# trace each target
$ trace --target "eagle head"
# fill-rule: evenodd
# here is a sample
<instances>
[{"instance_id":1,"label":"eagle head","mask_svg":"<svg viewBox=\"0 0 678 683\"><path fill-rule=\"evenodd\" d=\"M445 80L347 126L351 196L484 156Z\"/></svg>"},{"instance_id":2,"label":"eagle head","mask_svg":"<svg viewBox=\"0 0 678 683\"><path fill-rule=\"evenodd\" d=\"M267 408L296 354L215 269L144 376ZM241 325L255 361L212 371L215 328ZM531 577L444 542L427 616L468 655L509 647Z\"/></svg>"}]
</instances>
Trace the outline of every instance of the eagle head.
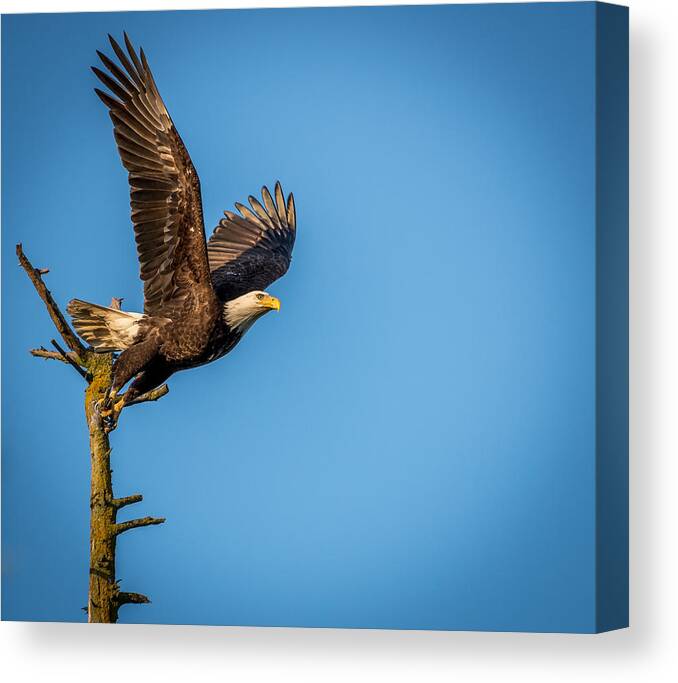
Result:
<instances>
[{"instance_id":1,"label":"eagle head","mask_svg":"<svg viewBox=\"0 0 678 683\"><path fill-rule=\"evenodd\" d=\"M224 318L229 327L244 332L260 317L271 310L280 310L280 301L275 297L263 291L251 291L224 304Z\"/></svg>"}]
</instances>

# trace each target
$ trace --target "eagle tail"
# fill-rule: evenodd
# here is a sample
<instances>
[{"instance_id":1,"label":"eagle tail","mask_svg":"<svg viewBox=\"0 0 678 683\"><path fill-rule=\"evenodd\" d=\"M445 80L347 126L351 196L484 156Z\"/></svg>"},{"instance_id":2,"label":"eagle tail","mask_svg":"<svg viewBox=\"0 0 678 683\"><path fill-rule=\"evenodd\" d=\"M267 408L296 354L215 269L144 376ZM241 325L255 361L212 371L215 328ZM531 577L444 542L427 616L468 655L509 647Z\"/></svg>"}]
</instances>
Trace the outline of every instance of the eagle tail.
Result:
<instances>
[{"instance_id":1,"label":"eagle tail","mask_svg":"<svg viewBox=\"0 0 678 683\"><path fill-rule=\"evenodd\" d=\"M67 310L71 317L75 328L79 335L89 343L95 350L103 352L121 351L132 345L137 339L140 329L140 323L148 316L138 313L128 312L91 303L77 299L73 299L68 303Z\"/></svg>"}]
</instances>

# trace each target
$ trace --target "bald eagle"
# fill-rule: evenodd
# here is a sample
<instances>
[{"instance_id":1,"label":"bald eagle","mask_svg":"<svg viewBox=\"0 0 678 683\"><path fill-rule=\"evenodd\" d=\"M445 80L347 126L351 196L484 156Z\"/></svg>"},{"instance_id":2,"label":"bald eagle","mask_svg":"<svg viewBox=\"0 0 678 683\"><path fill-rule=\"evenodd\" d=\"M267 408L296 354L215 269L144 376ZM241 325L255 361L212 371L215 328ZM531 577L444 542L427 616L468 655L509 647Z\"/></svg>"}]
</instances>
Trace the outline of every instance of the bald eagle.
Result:
<instances>
[{"instance_id":1,"label":"bald eagle","mask_svg":"<svg viewBox=\"0 0 678 683\"><path fill-rule=\"evenodd\" d=\"M113 379L105 414L113 427L124 404L157 387L177 371L210 363L231 351L255 321L268 312L281 309L279 300L263 290L288 271L296 232L296 212L292 193L286 201L279 181L272 194L263 186L261 201L250 195L248 207L236 202L237 214L227 210L207 242L205 237L199 179L189 155L160 96L143 50L137 54L126 33L123 38L127 52L109 35L110 44L120 64L96 51L106 71L92 66L93 71L110 92L94 90L108 108L120 157L129 179L132 217L144 292L144 313L130 312L73 299L67 308L77 332L98 352L121 352L113 364ZM124 396L117 395L130 379L135 378Z\"/></svg>"}]
</instances>

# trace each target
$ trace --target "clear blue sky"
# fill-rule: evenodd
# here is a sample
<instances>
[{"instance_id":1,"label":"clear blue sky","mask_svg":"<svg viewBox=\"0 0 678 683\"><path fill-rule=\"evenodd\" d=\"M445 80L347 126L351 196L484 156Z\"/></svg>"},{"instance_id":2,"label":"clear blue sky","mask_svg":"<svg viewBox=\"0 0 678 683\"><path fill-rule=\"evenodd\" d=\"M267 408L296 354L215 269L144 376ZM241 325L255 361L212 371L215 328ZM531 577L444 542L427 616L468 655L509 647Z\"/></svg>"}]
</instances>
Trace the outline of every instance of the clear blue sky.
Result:
<instances>
[{"instance_id":1,"label":"clear blue sky","mask_svg":"<svg viewBox=\"0 0 678 683\"><path fill-rule=\"evenodd\" d=\"M144 493L144 503L127 509L122 518L149 514L168 517L165 525L126 533L118 544L118 571L122 589L150 594L152 605L122 608L121 622L537 630L592 630L594 615L594 230L594 7L587 4L3 16L2 25L2 279L3 619L79 621L86 601L89 461L82 405L84 382L68 367L31 359L27 349L49 342L55 331L13 256L17 240L37 266L49 266L48 284L61 305L74 296L103 303L118 295L132 311L143 306L126 187L106 110L93 93L95 52L125 29L148 56L157 84L201 176L207 230L236 202L278 179L297 197L299 235L290 272L270 290L282 299L282 312L259 321L233 353L214 364L173 377L165 400L127 410L112 438L115 493Z\"/></svg>"}]
</instances>

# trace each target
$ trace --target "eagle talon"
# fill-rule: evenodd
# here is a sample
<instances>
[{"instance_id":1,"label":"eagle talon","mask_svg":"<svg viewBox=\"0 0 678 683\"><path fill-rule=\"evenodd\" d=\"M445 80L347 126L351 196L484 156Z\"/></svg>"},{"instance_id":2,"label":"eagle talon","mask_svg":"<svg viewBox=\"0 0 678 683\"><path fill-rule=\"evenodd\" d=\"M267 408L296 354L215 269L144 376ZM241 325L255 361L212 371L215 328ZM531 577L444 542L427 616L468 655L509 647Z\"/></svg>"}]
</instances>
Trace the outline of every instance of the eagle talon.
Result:
<instances>
[{"instance_id":1,"label":"eagle talon","mask_svg":"<svg viewBox=\"0 0 678 683\"><path fill-rule=\"evenodd\" d=\"M112 407L99 411L102 418L105 433L108 433L114 430L117 426L118 420L124 406L125 400L122 398L110 406ZM111 402L109 398L109 406Z\"/></svg>"},{"instance_id":2,"label":"eagle talon","mask_svg":"<svg viewBox=\"0 0 678 683\"><path fill-rule=\"evenodd\" d=\"M116 394L113 390L108 391L104 397L96 402L96 406L102 416L110 413Z\"/></svg>"},{"instance_id":3,"label":"eagle talon","mask_svg":"<svg viewBox=\"0 0 678 683\"><path fill-rule=\"evenodd\" d=\"M105 422L104 421L104 426L103 430L105 434L108 434L113 431L117 428L117 422L109 424Z\"/></svg>"}]
</instances>

